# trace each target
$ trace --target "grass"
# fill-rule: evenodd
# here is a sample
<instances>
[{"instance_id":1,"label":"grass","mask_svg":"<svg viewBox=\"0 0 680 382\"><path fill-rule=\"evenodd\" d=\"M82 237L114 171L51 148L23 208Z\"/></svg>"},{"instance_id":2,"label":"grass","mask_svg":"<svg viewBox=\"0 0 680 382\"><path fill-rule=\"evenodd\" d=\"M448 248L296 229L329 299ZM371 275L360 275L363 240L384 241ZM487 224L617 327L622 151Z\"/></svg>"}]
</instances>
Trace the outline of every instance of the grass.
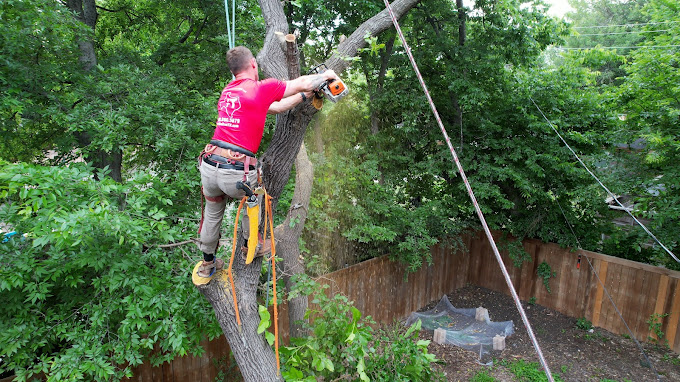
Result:
<instances>
[{"instance_id":1,"label":"grass","mask_svg":"<svg viewBox=\"0 0 680 382\"><path fill-rule=\"evenodd\" d=\"M495 378L489 374L487 370L482 370L473 376L470 380L472 382L496 382Z\"/></svg>"},{"instance_id":2,"label":"grass","mask_svg":"<svg viewBox=\"0 0 680 382\"><path fill-rule=\"evenodd\" d=\"M501 360L500 365L509 369L512 374L514 374L518 381L527 382L538 382L549 381L545 373L538 362L528 362L522 359L510 362L511 361ZM563 382L558 373L553 373L553 379L557 382Z\"/></svg>"}]
</instances>

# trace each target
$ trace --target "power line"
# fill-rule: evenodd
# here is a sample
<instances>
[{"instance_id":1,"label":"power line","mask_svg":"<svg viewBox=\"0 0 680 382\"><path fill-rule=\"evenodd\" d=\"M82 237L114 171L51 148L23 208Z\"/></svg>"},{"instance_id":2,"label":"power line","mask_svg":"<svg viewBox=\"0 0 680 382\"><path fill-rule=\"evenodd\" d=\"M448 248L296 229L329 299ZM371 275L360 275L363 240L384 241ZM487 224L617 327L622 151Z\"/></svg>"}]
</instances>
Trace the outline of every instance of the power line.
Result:
<instances>
[{"instance_id":1,"label":"power line","mask_svg":"<svg viewBox=\"0 0 680 382\"><path fill-rule=\"evenodd\" d=\"M600 49L627 49L650 48L671 48L680 47L680 44L676 45L651 45L629 46L614 46L604 47L600 46L590 47L556 47L557 49L568 50L577 50Z\"/></svg>"},{"instance_id":2,"label":"power line","mask_svg":"<svg viewBox=\"0 0 680 382\"><path fill-rule=\"evenodd\" d=\"M680 21L666 21L662 22L656 22L642 23L626 24L622 24L614 25L616 24L608 25L602 25L588 26L576 27L572 27L572 29L579 29L598 28L621 27L632 27L650 25L668 24L671 23L680 23Z\"/></svg>"},{"instance_id":3,"label":"power line","mask_svg":"<svg viewBox=\"0 0 680 382\"><path fill-rule=\"evenodd\" d=\"M668 29L664 29L666 30L662 30L640 31L635 31L617 32L595 33L591 33L579 34L571 36L569 37L591 36L612 35L636 34L646 33L665 32L672 31Z\"/></svg>"},{"instance_id":4,"label":"power line","mask_svg":"<svg viewBox=\"0 0 680 382\"><path fill-rule=\"evenodd\" d=\"M549 382L554 382L554 379L536 338L514 286L486 221L458 157L439 115L425 83L413 56L390 5L389 0L384 0L387 9L391 17L396 30L422 87L438 124L450 150L451 154L459 172L485 232L504 277L528 334L537 353L537 355Z\"/></svg>"},{"instance_id":5,"label":"power line","mask_svg":"<svg viewBox=\"0 0 680 382\"><path fill-rule=\"evenodd\" d=\"M546 116L530 95L529 98L552 129L564 144L568 148L578 161L606 192L619 206L623 208L632 219L677 262L680 263L680 259L669 249L642 223L635 217L601 181L590 169L576 153L558 131L552 123Z\"/></svg>"}]
</instances>

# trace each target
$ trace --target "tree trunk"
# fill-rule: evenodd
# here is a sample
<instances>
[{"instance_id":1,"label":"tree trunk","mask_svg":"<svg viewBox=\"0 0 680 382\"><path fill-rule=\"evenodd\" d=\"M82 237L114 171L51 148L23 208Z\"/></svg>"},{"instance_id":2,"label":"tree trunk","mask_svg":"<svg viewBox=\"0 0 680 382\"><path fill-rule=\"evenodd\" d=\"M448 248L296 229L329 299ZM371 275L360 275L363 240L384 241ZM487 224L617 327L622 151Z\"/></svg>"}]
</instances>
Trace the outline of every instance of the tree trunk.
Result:
<instances>
[{"instance_id":1,"label":"tree trunk","mask_svg":"<svg viewBox=\"0 0 680 382\"><path fill-rule=\"evenodd\" d=\"M68 8L76 14L77 19L88 26L94 31L98 16L95 4L95 0L68 0L67 3ZM92 38L78 38L78 44L80 51L79 61L85 71L88 71L97 65L97 60L94 45Z\"/></svg>"},{"instance_id":2,"label":"tree trunk","mask_svg":"<svg viewBox=\"0 0 680 382\"><path fill-rule=\"evenodd\" d=\"M232 349L245 381L265 381L276 380L275 371L276 366L273 351L266 343L262 336L256 334L256 329L259 322L256 299L256 293L260 270L261 260L257 259L247 267L242 256L237 255L233 270L235 281L235 287L241 313L243 335L239 333L236 323L229 285L222 277L216 277L205 286L197 286L201 292L210 302L215 310L216 316ZM310 103L299 105L292 110L278 115L276 127L271 143L261 158L265 186L276 204L276 200L281 194L288 180L292 166L302 145L307 126L317 111ZM281 0L259 0L265 21L266 33L264 46L257 56L258 62L265 76L282 79L289 78L285 51L275 32L287 34L288 25ZM342 58L355 56L359 49L366 46L365 35L375 36L392 26L392 21L385 9L359 26L352 35L339 45L336 53L325 64L339 74L350 64ZM401 17L420 0L398 0L391 4L396 17ZM290 255L284 234L277 253L285 259L296 258L294 251ZM297 265L284 261L284 269L291 269ZM298 230L304 228L301 215ZM306 208L298 208L296 213L306 212Z\"/></svg>"},{"instance_id":3,"label":"tree trunk","mask_svg":"<svg viewBox=\"0 0 680 382\"><path fill-rule=\"evenodd\" d=\"M304 274L305 270L299 246L299 239L302 233L308 212L313 183L313 166L307 155L305 147L303 143L298 153L295 164L296 168L296 180L294 194L286 220L276 228L277 253L282 255L284 265L283 270L286 291L291 291L295 285L294 276ZM288 301L289 332L291 337L302 337L306 335L301 325L296 322L303 321L308 305L308 300L306 296L300 296Z\"/></svg>"},{"instance_id":4,"label":"tree trunk","mask_svg":"<svg viewBox=\"0 0 680 382\"><path fill-rule=\"evenodd\" d=\"M370 97L371 103L373 103L376 95L381 94L384 86L384 81L387 71L389 60L393 52L394 44L396 36L396 31L393 31L385 44L385 49L381 56L381 65L375 89L371 92ZM371 112L371 134L374 135L378 134L380 127L380 122L379 111L376 107L372 107Z\"/></svg>"},{"instance_id":5,"label":"tree trunk","mask_svg":"<svg viewBox=\"0 0 680 382\"><path fill-rule=\"evenodd\" d=\"M118 182L122 181L122 149L115 149L110 153L96 148L88 157L96 169L102 169L108 166L111 171L110 174L111 178ZM75 13L77 19L91 28L94 33L98 15L96 8L95 0L68 0L67 3L68 8ZM97 58L93 39L89 37L85 38L82 37L78 39L78 44L80 52L79 62L84 71L90 71L97 66ZM85 148L91 145L91 138L87 131L76 133L76 139L81 147ZM95 172L95 178L99 180L101 177Z\"/></svg>"},{"instance_id":6,"label":"tree trunk","mask_svg":"<svg viewBox=\"0 0 680 382\"><path fill-rule=\"evenodd\" d=\"M232 351L245 381L262 382L277 381L276 360L272 349L261 334L257 334L257 330L260 320L256 295L262 261L261 257L255 259L250 265L246 265L241 251L237 250L234 259L234 263L232 268L240 318L242 323L240 329L237 324L230 283L227 277L226 270L217 273L208 284L197 285L198 289L213 306L216 316ZM240 239L237 248L242 246L244 240Z\"/></svg>"},{"instance_id":7,"label":"tree trunk","mask_svg":"<svg viewBox=\"0 0 680 382\"><path fill-rule=\"evenodd\" d=\"M459 126L460 130L460 153L462 156L463 144L463 120L462 109L459 102L457 95L454 93L452 93L452 103L454 107L454 126ZM459 46L464 46L466 39L466 15L465 10L463 6L463 0L456 0L456 4L458 12L459 24Z\"/></svg>"},{"instance_id":8,"label":"tree trunk","mask_svg":"<svg viewBox=\"0 0 680 382\"><path fill-rule=\"evenodd\" d=\"M466 15L465 10L463 4L463 0L456 0L456 5L458 13L459 23L459 45L462 46L465 44L466 36L466 23L465 25Z\"/></svg>"}]
</instances>

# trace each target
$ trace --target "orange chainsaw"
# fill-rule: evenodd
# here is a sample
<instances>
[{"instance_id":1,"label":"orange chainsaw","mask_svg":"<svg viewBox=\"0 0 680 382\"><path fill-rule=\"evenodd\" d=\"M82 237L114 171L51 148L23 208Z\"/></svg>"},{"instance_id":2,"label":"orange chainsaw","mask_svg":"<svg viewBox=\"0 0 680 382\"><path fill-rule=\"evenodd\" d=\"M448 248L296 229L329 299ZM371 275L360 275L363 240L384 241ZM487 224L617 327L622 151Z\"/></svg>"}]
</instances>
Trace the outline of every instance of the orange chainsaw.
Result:
<instances>
[{"instance_id":1,"label":"orange chainsaw","mask_svg":"<svg viewBox=\"0 0 680 382\"><path fill-rule=\"evenodd\" d=\"M347 95L349 91L347 87L343 81L339 79L329 80L323 83L315 92L317 98L323 98L324 94L331 102L336 102ZM316 74L320 74L328 70L327 66L324 64L320 64L310 70L310 74L314 73Z\"/></svg>"}]
</instances>

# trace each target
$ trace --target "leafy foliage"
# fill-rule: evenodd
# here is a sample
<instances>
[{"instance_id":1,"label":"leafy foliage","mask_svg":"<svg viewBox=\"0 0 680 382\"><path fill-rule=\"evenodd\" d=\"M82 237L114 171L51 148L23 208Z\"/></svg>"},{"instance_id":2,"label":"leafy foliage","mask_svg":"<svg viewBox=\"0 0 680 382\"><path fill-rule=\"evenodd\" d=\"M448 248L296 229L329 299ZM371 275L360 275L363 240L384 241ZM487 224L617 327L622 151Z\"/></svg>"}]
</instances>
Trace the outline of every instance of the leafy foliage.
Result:
<instances>
[{"instance_id":1,"label":"leafy foliage","mask_svg":"<svg viewBox=\"0 0 680 382\"><path fill-rule=\"evenodd\" d=\"M187 277L192 261L182 249L165 250L156 246L185 236L189 221L183 224L168 216L175 202L161 190L162 183L148 174L140 173L123 186L108 180L97 182L93 180L92 168L79 164L61 168L3 164L0 177L1 221L24 235L22 239L14 238L0 246L3 264L0 274L0 291L3 302L0 312L5 319L0 324L0 341L3 357L0 372L13 369L21 381L43 371L51 381L120 379L149 356L156 365L180 355L199 352L198 343L205 334L212 338L219 333L206 302L200 298Z\"/></svg>"},{"instance_id":2,"label":"leafy foliage","mask_svg":"<svg viewBox=\"0 0 680 382\"><path fill-rule=\"evenodd\" d=\"M555 277L556 273L552 271L552 269L548 263L545 261L538 265L537 270L537 274L542 281L548 293L551 293L551 289L549 284L550 278Z\"/></svg>"},{"instance_id":3,"label":"leafy foliage","mask_svg":"<svg viewBox=\"0 0 680 382\"><path fill-rule=\"evenodd\" d=\"M74 68L78 57L76 36L85 32L85 27L77 23L69 11L59 2L46 0L28 1L0 1L0 54L3 58L3 64L0 73L0 85L2 89L2 97L0 101L0 150L2 158L13 161L34 159L36 150L42 149L54 134L60 134L60 129L55 119L68 112L75 100L71 95L75 83L81 78Z\"/></svg>"},{"instance_id":4,"label":"leafy foliage","mask_svg":"<svg viewBox=\"0 0 680 382\"><path fill-rule=\"evenodd\" d=\"M361 314L344 296L334 295L331 299L327 295L327 284L323 287L307 278L299 278L297 284L299 289L293 292L292 297L300 294L312 294L314 307L310 307L305 316L312 324L305 324L305 328L310 334L307 338L291 338L291 345L282 349L283 368L282 375L286 380L305 381L315 381L319 378L330 379L342 378L355 381L427 381L440 380L440 376L430 368L430 364L437 360L427 352L428 341L417 339L420 328L420 320L405 331L401 328L387 328L374 331L369 325L376 324L368 317L362 319Z\"/></svg>"},{"instance_id":5,"label":"leafy foliage","mask_svg":"<svg viewBox=\"0 0 680 382\"><path fill-rule=\"evenodd\" d=\"M586 331L590 331L593 327L592 322L591 322L584 317L577 319L576 324L575 323L576 328Z\"/></svg>"}]
</instances>

